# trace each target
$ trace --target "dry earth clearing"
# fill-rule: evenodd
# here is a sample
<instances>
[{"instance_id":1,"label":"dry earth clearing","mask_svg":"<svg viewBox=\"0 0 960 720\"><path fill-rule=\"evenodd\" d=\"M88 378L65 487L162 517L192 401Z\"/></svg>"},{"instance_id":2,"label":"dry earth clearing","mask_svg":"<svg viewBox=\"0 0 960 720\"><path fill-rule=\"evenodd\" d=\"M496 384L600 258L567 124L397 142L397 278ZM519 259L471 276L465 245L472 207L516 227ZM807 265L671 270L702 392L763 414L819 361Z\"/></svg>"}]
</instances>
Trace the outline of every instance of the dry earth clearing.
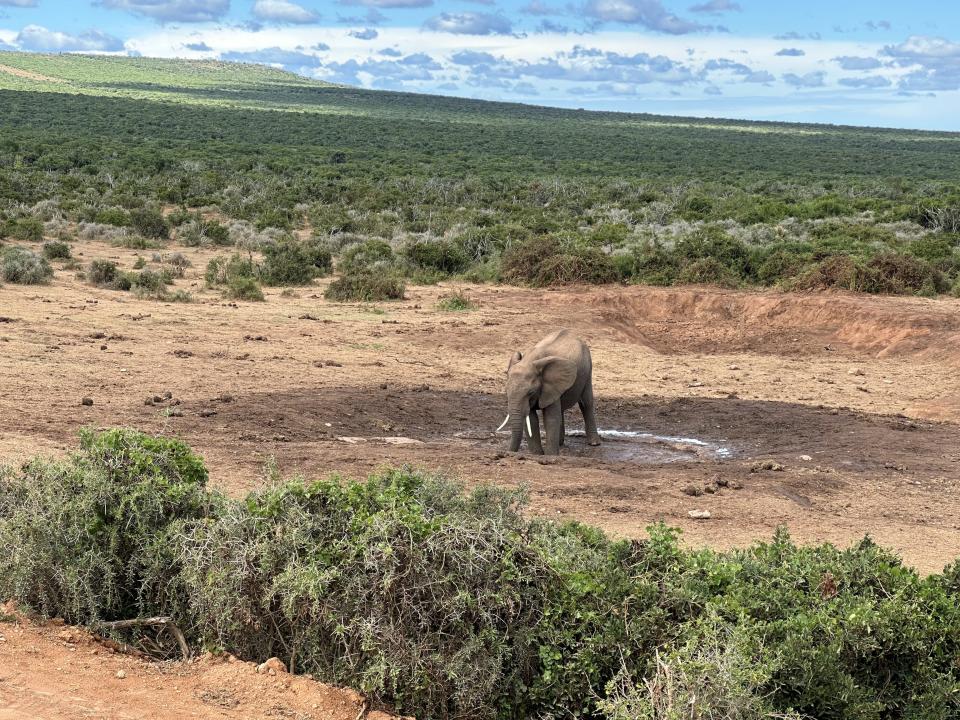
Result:
<instances>
[{"instance_id":1,"label":"dry earth clearing","mask_svg":"<svg viewBox=\"0 0 960 720\"><path fill-rule=\"evenodd\" d=\"M727 548L769 538L777 525L786 525L797 541L847 544L868 533L922 571L937 571L960 554L960 474L960 301L837 295L800 295L693 288L597 287L544 291L469 285L465 292L481 306L472 312L440 312L436 302L451 286L409 288L407 301L372 306L331 304L322 299L323 282L288 294L269 290L267 303L230 303L203 287L202 271L212 251L189 251L194 265L176 285L195 294L194 304L167 304L91 287L60 268L51 286L3 286L0 297L0 457L10 461L41 453L63 453L75 447L77 427L125 425L182 436L206 458L214 485L238 495L260 483L262 463L273 455L285 474L362 476L381 465L409 463L447 471L469 482L525 483L530 487L533 513L587 521L620 536L640 536L657 519L682 528L688 544ZM574 435L559 459L506 454L505 436L492 433L506 410L501 388L508 355L558 326L571 327L593 348L600 428L651 434L608 439L600 449L587 448ZM135 252L85 242L80 261L106 256L132 267ZM711 520L692 520L688 512L709 510ZM571 411L567 431L576 430L581 418Z\"/></svg>"}]
</instances>

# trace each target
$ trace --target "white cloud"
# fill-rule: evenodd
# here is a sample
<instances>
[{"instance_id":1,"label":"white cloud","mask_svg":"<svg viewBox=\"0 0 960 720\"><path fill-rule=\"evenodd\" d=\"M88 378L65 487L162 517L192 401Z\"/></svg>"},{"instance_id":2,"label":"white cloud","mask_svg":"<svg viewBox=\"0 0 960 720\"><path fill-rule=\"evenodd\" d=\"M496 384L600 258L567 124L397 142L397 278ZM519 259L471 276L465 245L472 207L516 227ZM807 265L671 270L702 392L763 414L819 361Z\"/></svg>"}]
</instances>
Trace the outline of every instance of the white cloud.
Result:
<instances>
[{"instance_id":1,"label":"white cloud","mask_svg":"<svg viewBox=\"0 0 960 720\"><path fill-rule=\"evenodd\" d=\"M148 17L163 22L199 22L216 21L225 15L230 9L230 0L99 0L96 4L112 9L124 10L133 14Z\"/></svg>"},{"instance_id":2,"label":"white cloud","mask_svg":"<svg viewBox=\"0 0 960 720\"><path fill-rule=\"evenodd\" d=\"M482 35L509 34L513 28L511 22L504 16L485 13L469 12L462 13L443 13L427 21L425 27L431 30L455 34L472 35Z\"/></svg>"},{"instance_id":3,"label":"white cloud","mask_svg":"<svg viewBox=\"0 0 960 720\"><path fill-rule=\"evenodd\" d=\"M38 0L0 0L0 6L11 7L27 8L38 7Z\"/></svg>"},{"instance_id":4,"label":"white cloud","mask_svg":"<svg viewBox=\"0 0 960 720\"><path fill-rule=\"evenodd\" d=\"M743 10L738 3L731 0L710 0L701 4L694 5L689 8L692 12L712 14L720 14L726 12L739 11Z\"/></svg>"},{"instance_id":5,"label":"white cloud","mask_svg":"<svg viewBox=\"0 0 960 720\"><path fill-rule=\"evenodd\" d=\"M433 0L341 0L341 4L346 5L358 5L368 7L381 9L402 8L413 8L428 7L434 4Z\"/></svg>"},{"instance_id":6,"label":"white cloud","mask_svg":"<svg viewBox=\"0 0 960 720\"><path fill-rule=\"evenodd\" d=\"M320 17L317 13L289 0L256 0L252 9L253 15L260 20L268 22L302 24L315 23Z\"/></svg>"},{"instance_id":7,"label":"white cloud","mask_svg":"<svg viewBox=\"0 0 960 720\"><path fill-rule=\"evenodd\" d=\"M695 22L682 19L667 11L660 0L589 0L585 7L586 14L600 21L639 25L649 29L670 34L684 34L710 28Z\"/></svg>"},{"instance_id":8,"label":"white cloud","mask_svg":"<svg viewBox=\"0 0 960 720\"><path fill-rule=\"evenodd\" d=\"M57 31L53 31L38 25L28 25L21 30L13 41L20 49L39 52L73 52L77 51L94 52L117 52L124 50L124 44L120 39L98 30L89 30L75 35Z\"/></svg>"}]
</instances>

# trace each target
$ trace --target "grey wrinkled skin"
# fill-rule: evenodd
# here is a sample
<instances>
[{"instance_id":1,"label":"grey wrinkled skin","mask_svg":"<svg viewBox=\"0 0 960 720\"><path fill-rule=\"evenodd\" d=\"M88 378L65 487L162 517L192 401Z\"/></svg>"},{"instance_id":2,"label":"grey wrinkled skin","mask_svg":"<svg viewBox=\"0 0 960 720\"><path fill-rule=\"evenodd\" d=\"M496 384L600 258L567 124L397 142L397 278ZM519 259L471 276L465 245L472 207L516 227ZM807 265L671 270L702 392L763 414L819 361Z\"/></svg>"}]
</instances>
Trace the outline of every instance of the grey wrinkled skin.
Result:
<instances>
[{"instance_id":1,"label":"grey wrinkled skin","mask_svg":"<svg viewBox=\"0 0 960 720\"><path fill-rule=\"evenodd\" d=\"M563 412L577 404L583 415L587 440L590 445L600 445L600 438L597 430L592 382L592 361L589 349L584 342L564 328L550 334L525 353L515 352L508 365L506 389L511 437L509 449L514 452L519 450L522 438L526 434L529 450L535 454L557 455L564 442L564 425ZM541 410L545 429L545 447L541 441L537 410ZM530 432L526 432L526 417L530 417Z\"/></svg>"}]
</instances>

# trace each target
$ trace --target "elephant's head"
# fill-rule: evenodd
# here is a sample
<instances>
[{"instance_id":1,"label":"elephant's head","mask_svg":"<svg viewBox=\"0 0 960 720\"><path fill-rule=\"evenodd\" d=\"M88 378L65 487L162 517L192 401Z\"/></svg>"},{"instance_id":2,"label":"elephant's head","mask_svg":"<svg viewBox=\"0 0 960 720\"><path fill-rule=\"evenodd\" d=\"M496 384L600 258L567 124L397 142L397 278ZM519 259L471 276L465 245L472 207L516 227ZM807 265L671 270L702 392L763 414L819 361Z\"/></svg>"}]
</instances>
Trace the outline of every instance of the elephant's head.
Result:
<instances>
[{"instance_id":1,"label":"elephant's head","mask_svg":"<svg viewBox=\"0 0 960 720\"><path fill-rule=\"evenodd\" d=\"M523 426L526 421L528 433L532 435L528 416L538 408L543 409L559 401L561 395L575 383L577 374L577 364L571 360L555 356L550 356L531 360L525 357L519 352L515 352L508 365L506 387L508 407L508 416L498 430L509 424L511 433L510 450L514 452L518 450L522 439Z\"/></svg>"}]
</instances>

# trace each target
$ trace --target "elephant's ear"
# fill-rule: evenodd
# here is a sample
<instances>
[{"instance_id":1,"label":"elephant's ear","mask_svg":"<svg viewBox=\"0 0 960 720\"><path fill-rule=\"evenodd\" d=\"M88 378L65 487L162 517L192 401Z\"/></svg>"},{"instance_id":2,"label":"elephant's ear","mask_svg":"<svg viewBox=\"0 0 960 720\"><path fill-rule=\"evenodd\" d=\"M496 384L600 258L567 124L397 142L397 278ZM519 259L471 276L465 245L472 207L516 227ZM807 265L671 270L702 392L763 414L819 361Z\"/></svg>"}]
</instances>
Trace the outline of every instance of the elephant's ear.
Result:
<instances>
[{"instance_id":1,"label":"elephant's ear","mask_svg":"<svg viewBox=\"0 0 960 720\"><path fill-rule=\"evenodd\" d=\"M563 393L575 384L577 373L577 364L571 360L555 356L552 356L535 361L534 365L542 375L542 389L539 400L539 406L542 410L552 405L558 401Z\"/></svg>"},{"instance_id":2,"label":"elephant's ear","mask_svg":"<svg viewBox=\"0 0 960 720\"><path fill-rule=\"evenodd\" d=\"M509 371L515 363L519 362L522 358L522 353L519 351L515 351L511 357L509 361L507 371Z\"/></svg>"}]
</instances>

